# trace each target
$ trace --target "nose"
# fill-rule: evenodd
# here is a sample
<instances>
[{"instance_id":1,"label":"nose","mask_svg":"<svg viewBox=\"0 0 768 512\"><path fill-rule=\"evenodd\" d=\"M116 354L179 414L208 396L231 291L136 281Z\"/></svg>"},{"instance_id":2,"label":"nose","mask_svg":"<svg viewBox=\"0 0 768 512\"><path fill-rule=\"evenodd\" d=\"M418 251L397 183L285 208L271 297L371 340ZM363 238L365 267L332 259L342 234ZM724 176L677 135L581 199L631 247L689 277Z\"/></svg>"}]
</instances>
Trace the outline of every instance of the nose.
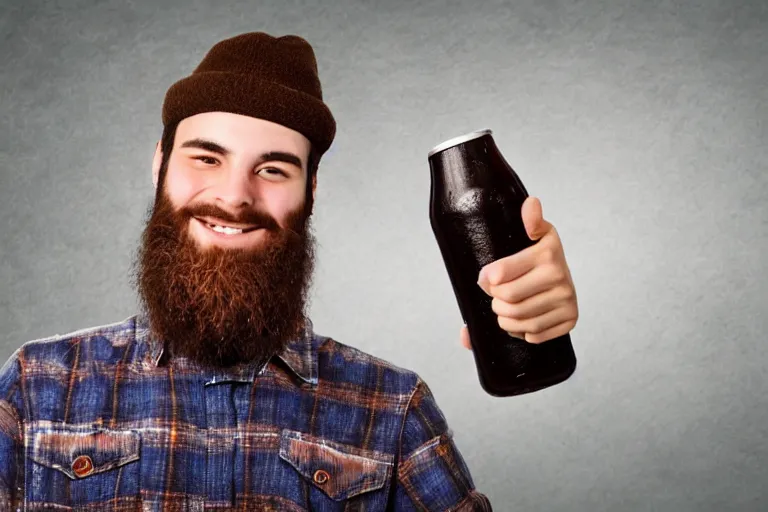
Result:
<instances>
[{"instance_id":1,"label":"nose","mask_svg":"<svg viewBox=\"0 0 768 512\"><path fill-rule=\"evenodd\" d=\"M226 209L235 210L254 206L255 200L255 189L250 180L250 172L243 170L233 169L226 173L223 177L216 194L216 202L229 208Z\"/></svg>"}]
</instances>

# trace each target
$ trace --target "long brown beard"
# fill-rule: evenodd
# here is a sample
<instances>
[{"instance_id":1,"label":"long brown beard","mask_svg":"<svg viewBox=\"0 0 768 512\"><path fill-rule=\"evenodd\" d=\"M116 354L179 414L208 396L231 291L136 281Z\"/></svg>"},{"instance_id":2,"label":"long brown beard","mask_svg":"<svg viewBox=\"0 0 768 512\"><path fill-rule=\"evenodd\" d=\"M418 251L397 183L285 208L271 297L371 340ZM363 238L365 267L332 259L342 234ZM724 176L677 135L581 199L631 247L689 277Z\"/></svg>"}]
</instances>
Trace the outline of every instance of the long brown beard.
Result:
<instances>
[{"instance_id":1,"label":"long brown beard","mask_svg":"<svg viewBox=\"0 0 768 512\"><path fill-rule=\"evenodd\" d=\"M166 194L162 192L159 196L144 230L134 266L134 282L153 334L165 343L165 347L171 356L182 356L205 365L219 367L242 363L262 362L283 350L287 343L299 335L304 325L305 311L315 260L315 240L310 228L310 219L301 208L290 215L283 230L269 214L251 209L235 218L215 206L201 205L175 211ZM265 228L257 247L250 249L199 248L188 232L190 219L208 215L228 221L259 225Z\"/></svg>"}]
</instances>

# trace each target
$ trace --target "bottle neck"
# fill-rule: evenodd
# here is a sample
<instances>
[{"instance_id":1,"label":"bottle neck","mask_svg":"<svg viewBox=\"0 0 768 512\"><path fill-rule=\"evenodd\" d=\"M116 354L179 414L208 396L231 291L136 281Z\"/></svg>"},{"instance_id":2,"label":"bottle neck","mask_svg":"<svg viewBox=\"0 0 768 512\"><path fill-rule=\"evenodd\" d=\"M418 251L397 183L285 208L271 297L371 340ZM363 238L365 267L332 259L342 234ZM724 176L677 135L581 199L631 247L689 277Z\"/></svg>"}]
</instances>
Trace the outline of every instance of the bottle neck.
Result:
<instances>
[{"instance_id":1,"label":"bottle neck","mask_svg":"<svg viewBox=\"0 0 768 512\"><path fill-rule=\"evenodd\" d=\"M474 188L488 188L498 185L499 175L498 170L499 159L503 160L497 148L491 135L487 134L483 136L447 149L432 156L429 160L432 176L433 184L446 190L454 191L467 190Z\"/></svg>"}]
</instances>

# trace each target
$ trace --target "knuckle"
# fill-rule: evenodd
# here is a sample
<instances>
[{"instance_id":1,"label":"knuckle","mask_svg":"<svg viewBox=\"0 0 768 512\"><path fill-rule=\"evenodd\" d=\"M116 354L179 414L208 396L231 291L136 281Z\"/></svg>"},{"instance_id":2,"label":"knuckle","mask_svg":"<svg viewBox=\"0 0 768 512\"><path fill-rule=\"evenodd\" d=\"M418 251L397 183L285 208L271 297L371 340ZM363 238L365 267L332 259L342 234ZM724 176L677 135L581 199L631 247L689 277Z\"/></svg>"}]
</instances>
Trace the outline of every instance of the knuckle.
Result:
<instances>
[{"instance_id":1,"label":"knuckle","mask_svg":"<svg viewBox=\"0 0 768 512\"><path fill-rule=\"evenodd\" d=\"M562 266L554 262L550 263L550 274L553 280L558 283L564 283L567 279L567 275L565 271Z\"/></svg>"},{"instance_id":2,"label":"knuckle","mask_svg":"<svg viewBox=\"0 0 768 512\"><path fill-rule=\"evenodd\" d=\"M568 286L562 285L556 285L552 293L552 300L557 303L559 308L566 308L570 309L574 301L572 293Z\"/></svg>"}]
</instances>

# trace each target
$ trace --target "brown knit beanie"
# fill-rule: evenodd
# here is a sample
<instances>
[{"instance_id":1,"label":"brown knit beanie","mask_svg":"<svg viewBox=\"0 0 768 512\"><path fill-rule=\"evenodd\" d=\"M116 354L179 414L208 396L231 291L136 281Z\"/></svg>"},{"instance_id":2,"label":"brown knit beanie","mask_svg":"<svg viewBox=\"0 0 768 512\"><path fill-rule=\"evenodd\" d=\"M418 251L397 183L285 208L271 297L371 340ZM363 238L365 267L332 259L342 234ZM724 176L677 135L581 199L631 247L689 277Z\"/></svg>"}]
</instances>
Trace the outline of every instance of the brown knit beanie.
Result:
<instances>
[{"instance_id":1,"label":"brown knit beanie","mask_svg":"<svg viewBox=\"0 0 768 512\"><path fill-rule=\"evenodd\" d=\"M191 75L173 84L166 93L161 116L165 126L199 113L219 111L241 114L274 122L302 133L311 143L318 158L328 149L334 138L336 126L331 112L322 100L322 93L314 53L310 44L301 37L288 35L277 38L261 32L243 34L220 42L213 46Z\"/></svg>"}]
</instances>

